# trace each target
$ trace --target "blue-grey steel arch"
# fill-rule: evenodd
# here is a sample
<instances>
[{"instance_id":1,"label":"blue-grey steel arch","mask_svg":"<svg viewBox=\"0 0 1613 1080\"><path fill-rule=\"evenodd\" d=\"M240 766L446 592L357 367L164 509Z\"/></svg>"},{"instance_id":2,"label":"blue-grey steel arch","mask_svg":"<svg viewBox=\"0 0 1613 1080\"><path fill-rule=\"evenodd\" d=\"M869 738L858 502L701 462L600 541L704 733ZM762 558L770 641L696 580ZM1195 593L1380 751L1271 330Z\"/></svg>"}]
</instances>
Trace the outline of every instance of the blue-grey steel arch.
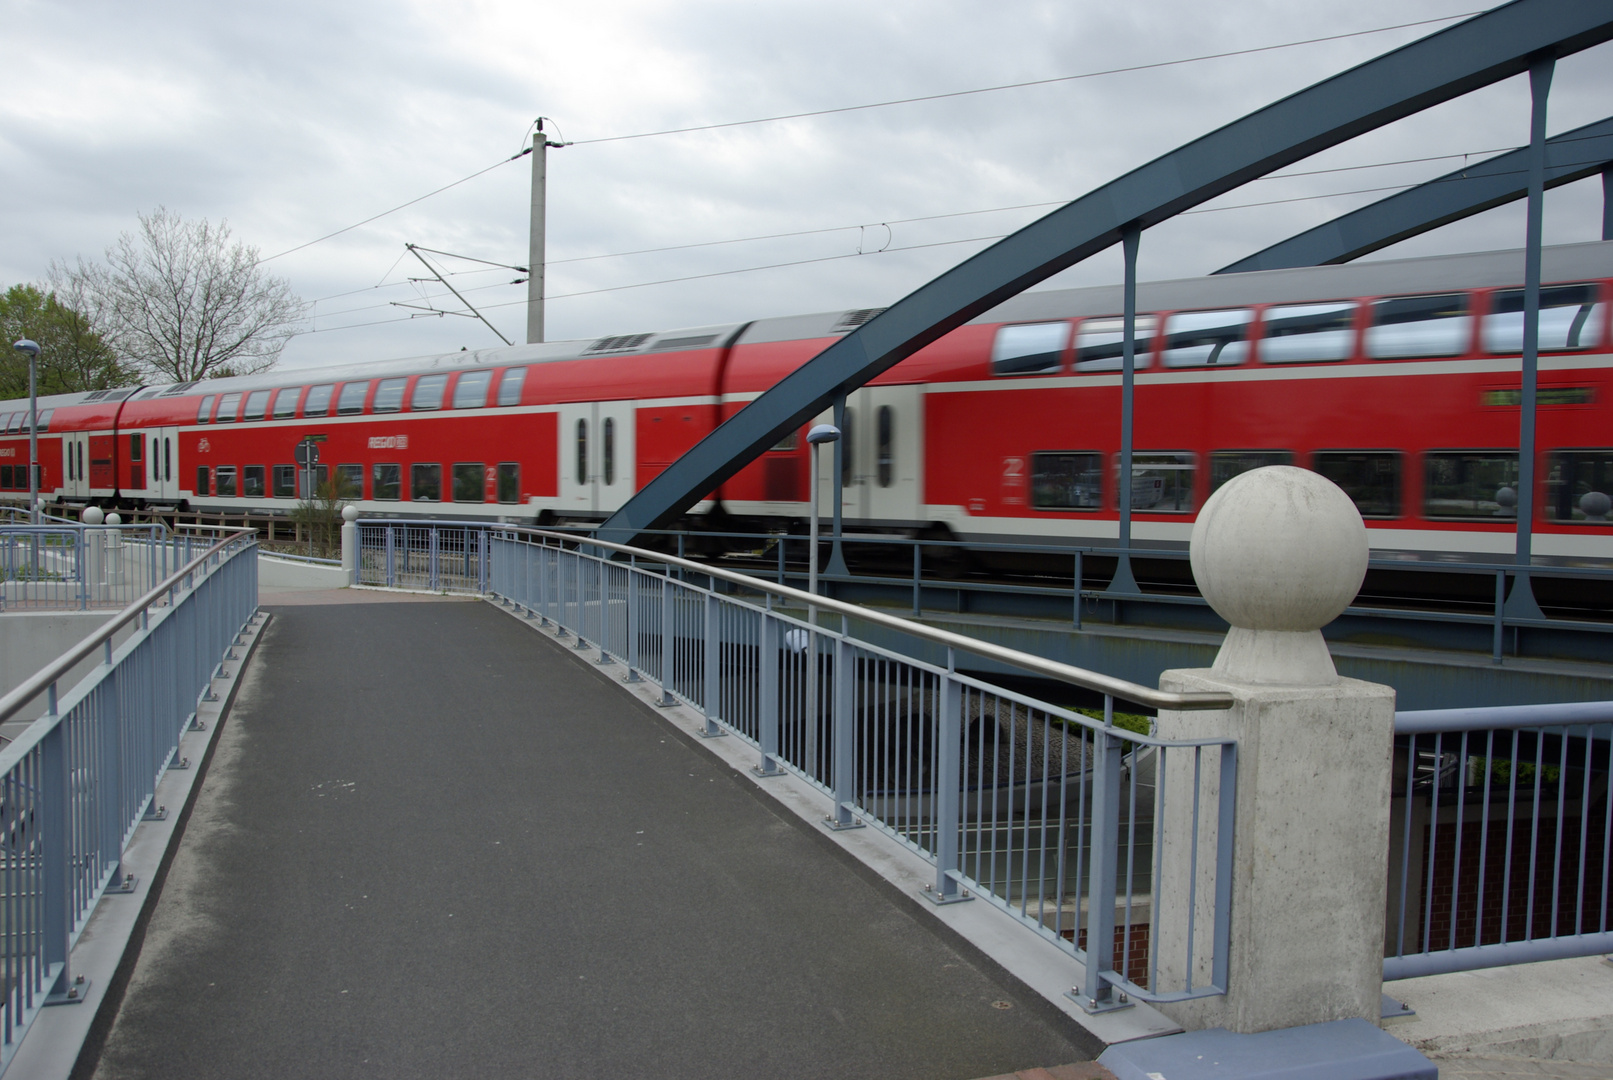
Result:
<instances>
[{"instance_id":1,"label":"blue-grey steel arch","mask_svg":"<svg viewBox=\"0 0 1613 1080\"><path fill-rule=\"evenodd\" d=\"M666 524L840 395L855 389L949 331L1044 279L1120 241L1124 230L1150 227L1256 178L1376 128L1529 69L1532 61L1569 55L1613 38L1613 0L1516 0L1404 46L1280 100L1162 156L1048 214L927 283L795 370L712 432L649 483L601 526L600 537L629 544L640 532Z\"/></svg>"},{"instance_id":2,"label":"blue-grey steel arch","mask_svg":"<svg viewBox=\"0 0 1613 1080\"><path fill-rule=\"evenodd\" d=\"M1528 146L1467 166L1375 202L1271 246L1214 272L1220 274L1344 263L1419 234L1526 196L1528 191ZM1546 142L1544 186L1548 189L1599 174L1613 162L1613 121L1612 117L1555 136Z\"/></svg>"}]
</instances>

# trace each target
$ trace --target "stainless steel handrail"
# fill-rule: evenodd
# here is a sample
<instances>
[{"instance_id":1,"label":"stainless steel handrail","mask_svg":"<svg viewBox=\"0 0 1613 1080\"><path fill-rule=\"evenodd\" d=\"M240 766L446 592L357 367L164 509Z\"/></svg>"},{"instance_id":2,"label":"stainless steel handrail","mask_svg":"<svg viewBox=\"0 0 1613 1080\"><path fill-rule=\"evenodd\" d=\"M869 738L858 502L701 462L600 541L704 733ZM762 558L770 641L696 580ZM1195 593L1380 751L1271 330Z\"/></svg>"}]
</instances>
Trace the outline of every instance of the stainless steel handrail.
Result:
<instances>
[{"instance_id":1,"label":"stainless steel handrail","mask_svg":"<svg viewBox=\"0 0 1613 1080\"><path fill-rule=\"evenodd\" d=\"M1153 708L1180 710L1208 710L1232 708L1234 698L1229 694L1205 692L1167 692L910 621L881 612L686 559L601 540L521 526L490 526L491 531L536 536L582 547L594 547L687 569L710 577L894 630L951 649L961 650L1072 685Z\"/></svg>"},{"instance_id":2,"label":"stainless steel handrail","mask_svg":"<svg viewBox=\"0 0 1613 1080\"><path fill-rule=\"evenodd\" d=\"M112 617L98 629L37 673L0 698L0 723L4 723L29 702L69 673L74 666L109 641L116 632L137 618L186 576L194 572L222 550L247 536L256 537L256 530L237 530L234 534L223 538ZM32 744L25 734L0 752L0 770L4 769L13 756L11 752L27 750Z\"/></svg>"}]
</instances>

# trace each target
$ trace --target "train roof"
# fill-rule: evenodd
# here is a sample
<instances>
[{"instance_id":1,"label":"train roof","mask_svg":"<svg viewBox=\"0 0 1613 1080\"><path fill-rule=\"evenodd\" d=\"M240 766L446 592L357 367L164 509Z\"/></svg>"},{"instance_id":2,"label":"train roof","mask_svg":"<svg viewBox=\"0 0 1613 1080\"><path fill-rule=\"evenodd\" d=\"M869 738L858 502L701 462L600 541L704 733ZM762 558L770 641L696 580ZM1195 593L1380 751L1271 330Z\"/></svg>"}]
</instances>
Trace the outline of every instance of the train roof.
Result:
<instances>
[{"instance_id":1,"label":"train roof","mask_svg":"<svg viewBox=\"0 0 1613 1080\"><path fill-rule=\"evenodd\" d=\"M754 321L474 350L307 368L275 369L256 375L45 396L39 399L40 409L80 405L113 405L126 399L144 400L420 373L436 369L513 366L625 355L718 348L728 345L825 338L852 330L885 309L875 307L768 318ZM1138 283L1138 311L1168 311L1515 286L1524 279L1523 249L1371 261ZM1027 291L970 320L983 324L1117 314L1123 302L1121 285ZM1543 247L1542 278L1549 283L1613 277L1613 240ZM27 407L26 398L0 402L0 413Z\"/></svg>"}]
</instances>

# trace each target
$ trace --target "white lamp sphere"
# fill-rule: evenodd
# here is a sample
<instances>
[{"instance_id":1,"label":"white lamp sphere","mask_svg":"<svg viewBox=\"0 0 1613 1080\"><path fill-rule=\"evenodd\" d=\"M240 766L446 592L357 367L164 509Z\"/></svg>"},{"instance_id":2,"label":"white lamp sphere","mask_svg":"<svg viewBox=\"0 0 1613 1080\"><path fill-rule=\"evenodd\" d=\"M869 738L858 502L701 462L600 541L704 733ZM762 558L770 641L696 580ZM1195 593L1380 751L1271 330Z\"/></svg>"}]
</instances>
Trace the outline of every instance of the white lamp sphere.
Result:
<instances>
[{"instance_id":1,"label":"white lamp sphere","mask_svg":"<svg viewBox=\"0 0 1613 1080\"><path fill-rule=\"evenodd\" d=\"M105 519L104 513L100 507L95 506L91 506L85 509L81 517L84 524L95 526L101 525Z\"/></svg>"},{"instance_id":2,"label":"white lamp sphere","mask_svg":"<svg viewBox=\"0 0 1613 1080\"><path fill-rule=\"evenodd\" d=\"M121 518L119 514L115 512L111 512L106 515L105 520L106 525L116 526L121 524Z\"/></svg>"},{"instance_id":3,"label":"white lamp sphere","mask_svg":"<svg viewBox=\"0 0 1613 1080\"><path fill-rule=\"evenodd\" d=\"M344 521L349 522L355 521L359 515L357 507L351 504L344 506L341 513Z\"/></svg>"},{"instance_id":4,"label":"white lamp sphere","mask_svg":"<svg viewBox=\"0 0 1613 1080\"><path fill-rule=\"evenodd\" d=\"M1319 474L1291 466L1269 466L1243 473L1227 482L1208 499L1194 524L1190 544L1191 566L1200 591L1212 608L1233 626L1254 630L1316 631L1339 615L1358 594L1370 557L1366 528L1354 503L1340 488Z\"/></svg>"}]
</instances>

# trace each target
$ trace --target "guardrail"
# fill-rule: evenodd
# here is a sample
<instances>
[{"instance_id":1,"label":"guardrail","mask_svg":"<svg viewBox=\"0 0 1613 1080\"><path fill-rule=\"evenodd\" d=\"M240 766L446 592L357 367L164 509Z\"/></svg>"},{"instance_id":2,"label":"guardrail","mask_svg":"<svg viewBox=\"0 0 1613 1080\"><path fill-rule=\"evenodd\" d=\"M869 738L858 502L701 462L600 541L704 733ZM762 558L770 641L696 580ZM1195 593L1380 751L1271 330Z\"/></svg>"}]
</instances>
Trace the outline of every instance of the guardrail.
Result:
<instances>
[{"instance_id":1,"label":"guardrail","mask_svg":"<svg viewBox=\"0 0 1613 1080\"><path fill-rule=\"evenodd\" d=\"M363 521L358 521L360 550L358 583L395 588L478 594L487 593L489 576L488 554L490 533L502 527L480 522Z\"/></svg>"},{"instance_id":2,"label":"guardrail","mask_svg":"<svg viewBox=\"0 0 1613 1080\"><path fill-rule=\"evenodd\" d=\"M1613 805L1608 788L1613 759L1613 702L1398 712L1392 824L1389 907L1386 921L1384 978L1391 979L1613 952L1613 897L1609 891L1613 844Z\"/></svg>"},{"instance_id":3,"label":"guardrail","mask_svg":"<svg viewBox=\"0 0 1613 1080\"><path fill-rule=\"evenodd\" d=\"M677 557L539 530L508 528L495 532L485 552L459 548L485 570L491 595L601 651L603 661L626 664L628 679L648 678L660 685L664 704L681 702L702 712L706 736L733 735L758 748L758 774L795 773L827 795L834 828L881 828L936 866L929 896L940 904L978 896L1022 920L1086 964L1086 982L1072 996L1091 1012L1122 1006L1130 999L1168 1001L1225 993L1237 755L1233 741L1169 741L1121 725L1115 700L1174 709L1226 709L1228 695L1167 693ZM1189 895L1180 911L1160 912L1158 828L1165 805L1191 806L1190 860L1213 869L1209 903ZM959 673L954 660L963 651L1102 696L1099 717L1035 699ZM857 622L893 628L946 651L947 664L927 663L868 644L850 635ZM1185 983L1165 986L1151 928L1161 916L1185 920ZM1195 963L1209 959L1210 978L1195 985ZM820 616L839 618L838 629L819 625ZM1192 921L1210 910L1209 926Z\"/></svg>"},{"instance_id":4,"label":"guardrail","mask_svg":"<svg viewBox=\"0 0 1613 1080\"><path fill-rule=\"evenodd\" d=\"M77 999L78 989L70 967L71 950L102 895L125 887L121 856L140 821L150 813L157 783L168 767L221 658L257 608L256 534L238 534L207 545L57 660L0 699L0 724L13 718L43 693L47 711L0 752L0 1039L0 1072L4 1069L41 1006ZM78 663L100 651L105 662L63 695L57 685ZM121 646L113 647L114 635L132 623L136 629Z\"/></svg>"},{"instance_id":5,"label":"guardrail","mask_svg":"<svg viewBox=\"0 0 1613 1080\"><path fill-rule=\"evenodd\" d=\"M93 608L123 608L212 542L206 538L170 533L161 523L111 526L66 523L42 525L0 525L0 610L87 610Z\"/></svg>"}]
</instances>

